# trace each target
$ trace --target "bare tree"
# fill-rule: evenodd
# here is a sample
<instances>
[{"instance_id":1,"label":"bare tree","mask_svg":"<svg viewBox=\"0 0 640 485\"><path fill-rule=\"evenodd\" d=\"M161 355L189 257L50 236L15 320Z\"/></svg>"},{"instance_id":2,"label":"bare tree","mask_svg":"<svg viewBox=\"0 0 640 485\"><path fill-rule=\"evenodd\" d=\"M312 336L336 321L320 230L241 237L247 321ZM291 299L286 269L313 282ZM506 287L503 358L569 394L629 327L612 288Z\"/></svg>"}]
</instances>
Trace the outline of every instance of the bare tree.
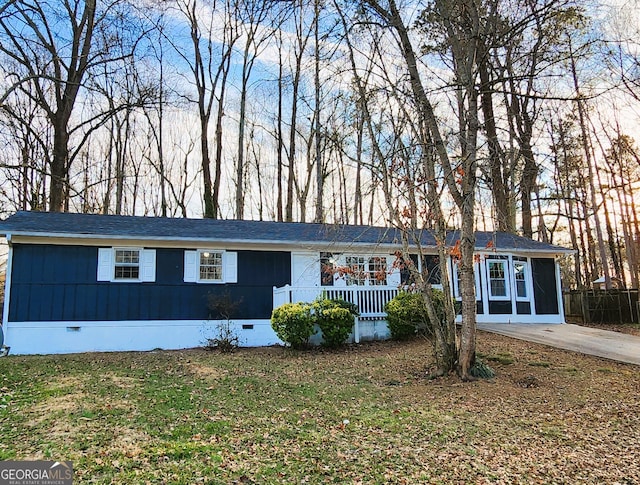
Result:
<instances>
[{"instance_id":1,"label":"bare tree","mask_svg":"<svg viewBox=\"0 0 640 485\"><path fill-rule=\"evenodd\" d=\"M632 288L638 288L640 280L639 250L640 234L640 223L638 218L637 203L638 182L640 181L640 150L636 147L635 142L630 136L619 133L611 140L610 147L605 153L605 159L611 181L608 188L613 192L612 203L617 202L620 212L620 217L616 218L620 223L622 227L625 252L623 257L627 264ZM618 277L624 281L625 276L623 272L619 271ZM614 242L610 240L610 247Z\"/></svg>"},{"instance_id":2,"label":"bare tree","mask_svg":"<svg viewBox=\"0 0 640 485\"><path fill-rule=\"evenodd\" d=\"M588 263L588 257L584 243L585 230L582 226L583 221L589 221L584 215L587 211L586 190L582 176L583 158L580 152L579 138L573 133L574 127L570 121L550 118L549 123L549 133L552 140L551 148L553 156L554 179L557 191L551 195L558 203L558 211L567 221L567 228L574 253L574 281L579 289L590 279L591 271L584 264Z\"/></svg>"},{"instance_id":3,"label":"bare tree","mask_svg":"<svg viewBox=\"0 0 640 485\"><path fill-rule=\"evenodd\" d=\"M243 219L244 215L244 196L246 187L244 182L245 164L245 137L247 100L249 83L256 60L273 34L266 22L270 12L271 2L262 0L239 1L235 12L238 17L240 34L243 38L244 46L242 53L242 64L238 129L238 144L237 149L235 191L236 218Z\"/></svg>"},{"instance_id":4,"label":"bare tree","mask_svg":"<svg viewBox=\"0 0 640 485\"><path fill-rule=\"evenodd\" d=\"M459 152L455 159L451 156L432 102L425 86L408 28L395 1L391 0L384 3L374 0L366 0L366 4L396 35L409 77L410 87L417 110L416 122L420 124L425 146L432 146L446 185L461 214L460 251L459 271L462 290L462 326L460 348L456 348L453 313L449 310L446 322L441 326L428 291L423 292L430 318L440 335L436 336L440 344L438 357L439 373L445 373L457 366L459 374L463 380L471 379L470 370L475 360L476 302L473 264L475 243L474 219L479 121L479 110L477 84L477 60L480 53L480 43L486 34L482 29L480 18L483 13L483 4L472 0L459 2L434 1L431 9L423 11L423 20L439 31L445 50L453 61L452 77L456 92L458 124L457 144ZM436 230L436 240L445 241L444 219L436 211L441 211L435 190L430 200L434 205L428 207L438 215L434 218L441 224ZM443 261L443 276L448 273ZM427 172L435 175L435 167ZM425 163L429 163L429 159L425 157Z\"/></svg>"},{"instance_id":5,"label":"bare tree","mask_svg":"<svg viewBox=\"0 0 640 485\"><path fill-rule=\"evenodd\" d=\"M222 146L224 107L228 76L233 48L239 36L238 27L234 14L235 4L230 0L209 4L201 3L197 0L182 0L177 3L177 7L187 21L190 30L189 37L192 51L188 54L184 50L184 46L176 41L169 39L175 50L188 65L196 92L195 103L197 107L200 124L200 149L203 189L204 217L215 218L219 216L220 208L219 197L222 169ZM215 121L215 149L213 177L211 167L210 142L209 130L215 102L217 106ZM221 30L216 29L222 19Z\"/></svg>"},{"instance_id":6,"label":"bare tree","mask_svg":"<svg viewBox=\"0 0 640 485\"><path fill-rule=\"evenodd\" d=\"M7 81L4 92L0 97L0 105L15 94L29 96L45 114L53 130L53 139L49 170L50 179L49 198L49 209L53 211L65 210L68 202L69 189L68 185L69 171L80 146L88 137L87 133L101 124L110 115L104 113L96 115L89 120L77 122L72 119L74 108L87 79L96 68L132 55L137 36L114 31L124 24L113 20L119 17L129 18L125 3L120 1L97 5L95 0L57 0L53 2L17 0L4 5L0 22L0 53L12 62L16 68L4 73ZM79 132L81 138L70 151L70 139L73 132ZM128 38L126 52L114 41ZM133 24L127 21L126 25L129 30Z\"/></svg>"},{"instance_id":7,"label":"bare tree","mask_svg":"<svg viewBox=\"0 0 640 485\"><path fill-rule=\"evenodd\" d=\"M294 193L294 189L298 186L296 175L296 166L298 127L298 112L299 108L303 62L305 52L313 31L309 29L305 21L304 0L294 1L292 19L295 31L295 44L291 46L293 59L293 66L291 66L291 106L288 149L287 160L288 164L286 201L284 221L293 221L294 199L297 191L298 197L305 192L298 188ZM301 207L301 214L304 214L305 207Z\"/></svg>"},{"instance_id":8,"label":"bare tree","mask_svg":"<svg viewBox=\"0 0 640 485\"><path fill-rule=\"evenodd\" d=\"M37 105L30 96L13 96L0 107L0 135L4 142L0 151L0 171L6 182L2 184L2 196L10 204L8 208L12 210L45 210L47 206L48 187L47 180L48 168L50 164L51 131L47 120ZM30 89L26 84L21 89Z\"/></svg>"}]
</instances>

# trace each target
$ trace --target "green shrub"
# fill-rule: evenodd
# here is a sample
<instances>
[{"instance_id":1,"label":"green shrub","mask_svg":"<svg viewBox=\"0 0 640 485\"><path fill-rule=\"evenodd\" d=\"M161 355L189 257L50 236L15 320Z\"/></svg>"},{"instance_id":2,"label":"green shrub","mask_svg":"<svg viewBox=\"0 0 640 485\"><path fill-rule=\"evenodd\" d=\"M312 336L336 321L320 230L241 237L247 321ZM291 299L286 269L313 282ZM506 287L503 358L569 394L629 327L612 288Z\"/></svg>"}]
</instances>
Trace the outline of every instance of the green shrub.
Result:
<instances>
[{"instance_id":1,"label":"green shrub","mask_svg":"<svg viewBox=\"0 0 640 485\"><path fill-rule=\"evenodd\" d=\"M271 325L278 337L292 347L297 349L304 348L308 345L309 338L316 333L314 326L314 319L311 314L311 306L306 303L287 303L273 310L271 318Z\"/></svg>"},{"instance_id":2,"label":"green shrub","mask_svg":"<svg viewBox=\"0 0 640 485\"><path fill-rule=\"evenodd\" d=\"M415 336L417 332L417 326L423 325L427 317L422 300L422 296L418 293L401 292L386 304L384 309L387 314L387 320L392 339L397 340L407 340Z\"/></svg>"},{"instance_id":3,"label":"green shrub","mask_svg":"<svg viewBox=\"0 0 640 485\"><path fill-rule=\"evenodd\" d=\"M426 335L432 335L431 326L424 302L422 294L418 292L400 292L396 297L388 302L385 306L385 311L387 314L387 320L391 336L394 340L407 340L419 333L423 333ZM445 296L443 292L432 288L431 293L435 308L436 313L441 320L445 318Z\"/></svg>"},{"instance_id":4,"label":"green shrub","mask_svg":"<svg viewBox=\"0 0 640 485\"><path fill-rule=\"evenodd\" d=\"M315 322L323 333L323 345L333 348L338 347L344 343L348 337L353 327L355 318L358 314L357 306L351 303L341 299L329 300L331 299L317 299L312 303L313 315Z\"/></svg>"}]
</instances>

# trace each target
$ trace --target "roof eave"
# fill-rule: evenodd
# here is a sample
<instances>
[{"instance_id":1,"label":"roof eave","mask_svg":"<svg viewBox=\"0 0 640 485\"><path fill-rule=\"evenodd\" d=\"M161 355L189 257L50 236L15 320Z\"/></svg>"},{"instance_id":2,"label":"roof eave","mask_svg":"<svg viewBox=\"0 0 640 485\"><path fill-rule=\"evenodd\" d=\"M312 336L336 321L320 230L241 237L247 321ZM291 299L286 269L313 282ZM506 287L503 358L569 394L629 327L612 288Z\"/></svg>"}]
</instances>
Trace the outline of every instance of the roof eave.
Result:
<instances>
[{"instance_id":1,"label":"roof eave","mask_svg":"<svg viewBox=\"0 0 640 485\"><path fill-rule=\"evenodd\" d=\"M278 247L334 247L347 248L356 246L362 248L374 248L397 250L400 244L388 243L379 243L355 241L344 242L332 240L319 240L315 241L303 240L281 240L234 238L219 238L203 237L149 236L123 235L75 233L46 233L31 231L6 231L5 236L12 240L23 238L27 240L73 240L77 241L92 240L109 242L118 241L142 241L159 242L200 244L231 245L235 247L257 247L261 246Z\"/></svg>"},{"instance_id":2,"label":"roof eave","mask_svg":"<svg viewBox=\"0 0 640 485\"><path fill-rule=\"evenodd\" d=\"M10 240L15 238L38 239L84 240L109 241L144 241L178 243L183 242L192 245L197 243L222 245L229 244L236 246L251 247L265 246L274 248L279 247L298 247L347 248L352 247L386 249L394 251L401 247L401 243L381 243L354 241L319 240L315 241L303 240L283 240L195 237L115 235L109 234L51 232L46 233L35 231L6 231L0 234ZM494 247L489 250L484 247L476 247L475 252L487 255L508 252L516 252L526 254L574 254L576 250L559 247L551 248L526 248L508 247L498 248ZM422 245L423 249L437 249L436 245Z\"/></svg>"}]
</instances>

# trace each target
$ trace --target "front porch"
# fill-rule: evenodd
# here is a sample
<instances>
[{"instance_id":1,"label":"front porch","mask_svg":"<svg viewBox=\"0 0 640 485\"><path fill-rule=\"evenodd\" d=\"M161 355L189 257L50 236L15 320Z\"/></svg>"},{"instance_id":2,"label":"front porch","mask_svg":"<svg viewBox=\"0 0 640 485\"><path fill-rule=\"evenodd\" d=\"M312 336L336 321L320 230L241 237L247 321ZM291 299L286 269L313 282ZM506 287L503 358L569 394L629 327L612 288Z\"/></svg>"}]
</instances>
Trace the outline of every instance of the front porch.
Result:
<instances>
[{"instance_id":1,"label":"front porch","mask_svg":"<svg viewBox=\"0 0 640 485\"><path fill-rule=\"evenodd\" d=\"M385 324L387 315L384 309L385 304L396 296L400 290L397 286L360 286L354 285L341 287L323 286L296 286L286 285L280 288L273 287L273 309L286 303L311 302L317 298L323 296L329 299L342 299L358 306L360 316L354 320L353 341L359 343L361 339L372 339L381 337L380 332L385 333L384 337L388 337L388 329Z\"/></svg>"}]
</instances>

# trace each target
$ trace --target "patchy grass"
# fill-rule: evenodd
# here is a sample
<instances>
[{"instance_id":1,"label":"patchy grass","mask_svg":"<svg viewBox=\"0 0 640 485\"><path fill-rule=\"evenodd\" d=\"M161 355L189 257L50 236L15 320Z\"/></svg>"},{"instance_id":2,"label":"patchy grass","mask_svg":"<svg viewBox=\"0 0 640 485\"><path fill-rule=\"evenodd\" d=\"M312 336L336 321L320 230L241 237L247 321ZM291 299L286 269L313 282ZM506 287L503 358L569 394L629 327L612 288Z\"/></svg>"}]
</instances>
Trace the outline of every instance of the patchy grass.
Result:
<instances>
[{"instance_id":1,"label":"patchy grass","mask_svg":"<svg viewBox=\"0 0 640 485\"><path fill-rule=\"evenodd\" d=\"M497 362L501 364L506 365L512 364L516 361L510 353L500 352L496 354L485 355L480 352L477 352L478 356L485 359L490 362Z\"/></svg>"},{"instance_id":2,"label":"patchy grass","mask_svg":"<svg viewBox=\"0 0 640 485\"><path fill-rule=\"evenodd\" d=\"M494 335L478 333L478 349L483 355L497 357L490 362L498 377L464 384L452 377L431 381L424 377L430 365L430 344L424 341L369 344L331 352L325 350L294 352L279 348L245 349L229 355L201 350L162 352L19 357L0 358L0 459L61 459L74 461L75 483L434 483L633 483L640 481L640 369Z\"/></svg>"}]
</instances>

